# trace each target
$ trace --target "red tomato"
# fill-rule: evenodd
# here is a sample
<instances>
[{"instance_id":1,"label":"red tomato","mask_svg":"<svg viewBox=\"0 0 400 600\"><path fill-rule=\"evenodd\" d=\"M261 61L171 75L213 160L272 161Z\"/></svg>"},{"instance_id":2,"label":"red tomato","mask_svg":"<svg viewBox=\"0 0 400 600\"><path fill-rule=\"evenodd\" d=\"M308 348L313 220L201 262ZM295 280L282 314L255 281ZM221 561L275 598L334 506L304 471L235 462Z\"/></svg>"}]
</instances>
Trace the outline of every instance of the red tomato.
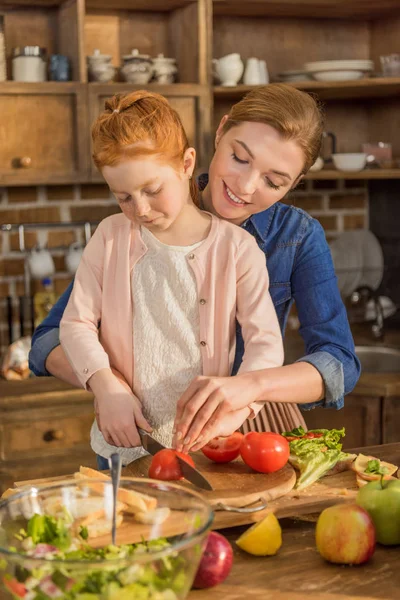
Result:
<instances>
[{"instance_id":1,"label":"red tomato","mask_svg":"<svg viewBox=\"0 0 400 600\"><path fill-rule=\"evenodd\" d=\"M204 455L211 460L218 463L226 463L231 461L238 457L240 453L240 447L244 437L242 433L238 432L234 432L233 434L227 437L217 437L211 440L201 449Z\"/></svg>"},{"instance_id":2,"label":"red tomato","mask_svg":"<svg viewBox=\"0 0 400 600\"><path fill-rule=\"evenodd\" d=\"M153 456L149 470L149 477L154 479L165 480L178 480L183 478L177 455L193 467L195 466L192 458L187 454L170 449L163 449Z\"/></svg>"},{"instance_id":3,"label":"red tomato","mask_svg":"<svg viewBox=\"0 0 400 600\"><path fill-rule=\"evenodd\" d=\"M304 437L310 439L319 438L323 437L323 434L321 433L308 432Z\"/></svg>"},{"instance_id":4,"label":"red tomato","mask_svg":"<svg viewBox=\"0 0 400 600\"><path fill-rule=\"evenodd\" d=\"M25 585L24 584L17 581L17 579L7 579L5 576L3 579L3 583L6 588L15 596L19 598L24 598L27 593L27 589Z\"/></svg>"},{"instance_id":5,"label":"red tomato","mask_svg":"<svg viewBox=\"0 0 400 600\"><path fill-rule=\"evenodd\" d=\"M246 434L243 440L240 451L242 458L246 464L256 471L264 473L271 473L279 470L286 464L290 453L288 441L282 436L278 434L269 432L260 433L256 432L251 432Z\"/></svg>"}]
</instances>

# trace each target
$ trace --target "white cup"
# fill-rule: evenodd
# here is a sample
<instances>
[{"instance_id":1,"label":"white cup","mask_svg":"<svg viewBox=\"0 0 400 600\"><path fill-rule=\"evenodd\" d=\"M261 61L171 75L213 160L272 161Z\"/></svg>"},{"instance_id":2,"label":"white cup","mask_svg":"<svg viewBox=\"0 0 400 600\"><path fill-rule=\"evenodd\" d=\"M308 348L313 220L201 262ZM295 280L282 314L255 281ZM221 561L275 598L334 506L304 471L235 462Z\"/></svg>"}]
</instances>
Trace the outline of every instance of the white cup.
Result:
<instances>
[{"instance_id":1,"label":"white cup","mask_svg":"<svg viewBox=\"0 0 400 600\"><path fill-rule=\"evenodd\" d=\"M50 276L55 273L55 267L53 259L50 253L47 249L37 247L32 249L27 258L30 273L33 278L38 279L42 279Z\"/></svg>"},{"instance_id":2,"label":"white cup","mask_svg":"<svg viewBox=\"0 0 400 600\"><path fill-rule=\"evenodd\" d=\"M68 272L72 274L75 274L80 262L83 252L83 246L78 242L70 245L67 253L65 257L65 262Z\"/></svg>"}]
</instances>

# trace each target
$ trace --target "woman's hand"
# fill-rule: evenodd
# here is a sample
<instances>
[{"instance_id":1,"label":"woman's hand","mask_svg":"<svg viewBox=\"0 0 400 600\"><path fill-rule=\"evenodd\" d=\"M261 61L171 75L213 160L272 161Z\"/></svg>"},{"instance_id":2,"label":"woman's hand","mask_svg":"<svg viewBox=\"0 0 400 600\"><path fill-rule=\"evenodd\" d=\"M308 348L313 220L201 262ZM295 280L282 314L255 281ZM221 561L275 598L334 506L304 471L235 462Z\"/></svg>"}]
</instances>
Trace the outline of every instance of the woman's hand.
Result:
<instances>
[{"instance_id":1,"label":"woman's hand","mask_svg":"<svg viewBox=\"0 0 400 600\"><path fill-rule=\"evenodd\" d=\"M199 449L215 436L225 433L227 418L235 424L233 431L241 425L250 413L248 406L259 398L259 389L255 373L246 373L230 377L214 377L202 376L196 377L178 401L174 429L175 434L173 443L177 450L184 451Z\"/></svg>"},{"instance_id":2,"label":"woman's hand","mask_svg":"<svg viewBox=\"0 0 400 600\"><path fill-rule=\"evenodd\" d=\"M109 370L103 369L92 376L90 380L90 386L95 396L95 408L96 420L106 442L115 446L128 448L141 446L141 440L137 430L137 426L150 432L153 430L143 416L140 402L130 389L128 385L117 372L113 373Z\"/></svg>"}]
</instances>

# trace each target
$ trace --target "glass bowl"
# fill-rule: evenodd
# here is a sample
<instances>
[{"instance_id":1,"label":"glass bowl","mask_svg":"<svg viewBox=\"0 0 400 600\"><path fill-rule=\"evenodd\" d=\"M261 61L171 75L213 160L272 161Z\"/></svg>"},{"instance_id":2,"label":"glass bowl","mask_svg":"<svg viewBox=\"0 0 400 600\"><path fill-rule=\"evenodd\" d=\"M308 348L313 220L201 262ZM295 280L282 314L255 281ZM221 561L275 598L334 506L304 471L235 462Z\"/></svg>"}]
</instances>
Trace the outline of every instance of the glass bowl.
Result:
<instances>
[{"instance_id":1,"label":"glass bowl","mask_svg":"<svg viewBox=\"0 0 400 600\"><path fill-rule=\"evenodd\" d=\"M116 546L111 546L112 486L110 480L88 479L70 480L47 486L26 488L0 503L0 598L43 600L49 598L73 600L184 600L191 588L213 518L212 508L199 494L178 485L146 479L121 478L118 496L119 519L123 520L117 530ZM144 512L138 512L138 506L144 502Z\"/></svg>"}]
</instances>

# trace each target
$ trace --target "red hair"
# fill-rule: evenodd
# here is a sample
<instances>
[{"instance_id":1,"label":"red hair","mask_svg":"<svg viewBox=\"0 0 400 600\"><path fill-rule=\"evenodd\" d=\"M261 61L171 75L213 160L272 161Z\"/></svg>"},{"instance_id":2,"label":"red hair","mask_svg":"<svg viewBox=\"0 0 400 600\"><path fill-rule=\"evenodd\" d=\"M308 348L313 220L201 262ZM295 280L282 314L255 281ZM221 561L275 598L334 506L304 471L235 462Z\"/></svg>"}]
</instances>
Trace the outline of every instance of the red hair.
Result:
<instances>
[{"instance_id":1,"label":"red hair","mask_svg":"<svg viewBox=\"0 0 400 600\"><path fill-rule=\"evenodd\" d=\"M92 126L93 160L100 171L105 166L114 166L122 161L140 156L157 155L164 161L176 169L182 167L185 152L189 147L188 139L178 114L162 95L144 90L123 94L117 94L105 101L105 110L101 113ZM197 201L198 190L194 178L190 182L190 191L193 201Z\"/></svg>"}]
</instances>

